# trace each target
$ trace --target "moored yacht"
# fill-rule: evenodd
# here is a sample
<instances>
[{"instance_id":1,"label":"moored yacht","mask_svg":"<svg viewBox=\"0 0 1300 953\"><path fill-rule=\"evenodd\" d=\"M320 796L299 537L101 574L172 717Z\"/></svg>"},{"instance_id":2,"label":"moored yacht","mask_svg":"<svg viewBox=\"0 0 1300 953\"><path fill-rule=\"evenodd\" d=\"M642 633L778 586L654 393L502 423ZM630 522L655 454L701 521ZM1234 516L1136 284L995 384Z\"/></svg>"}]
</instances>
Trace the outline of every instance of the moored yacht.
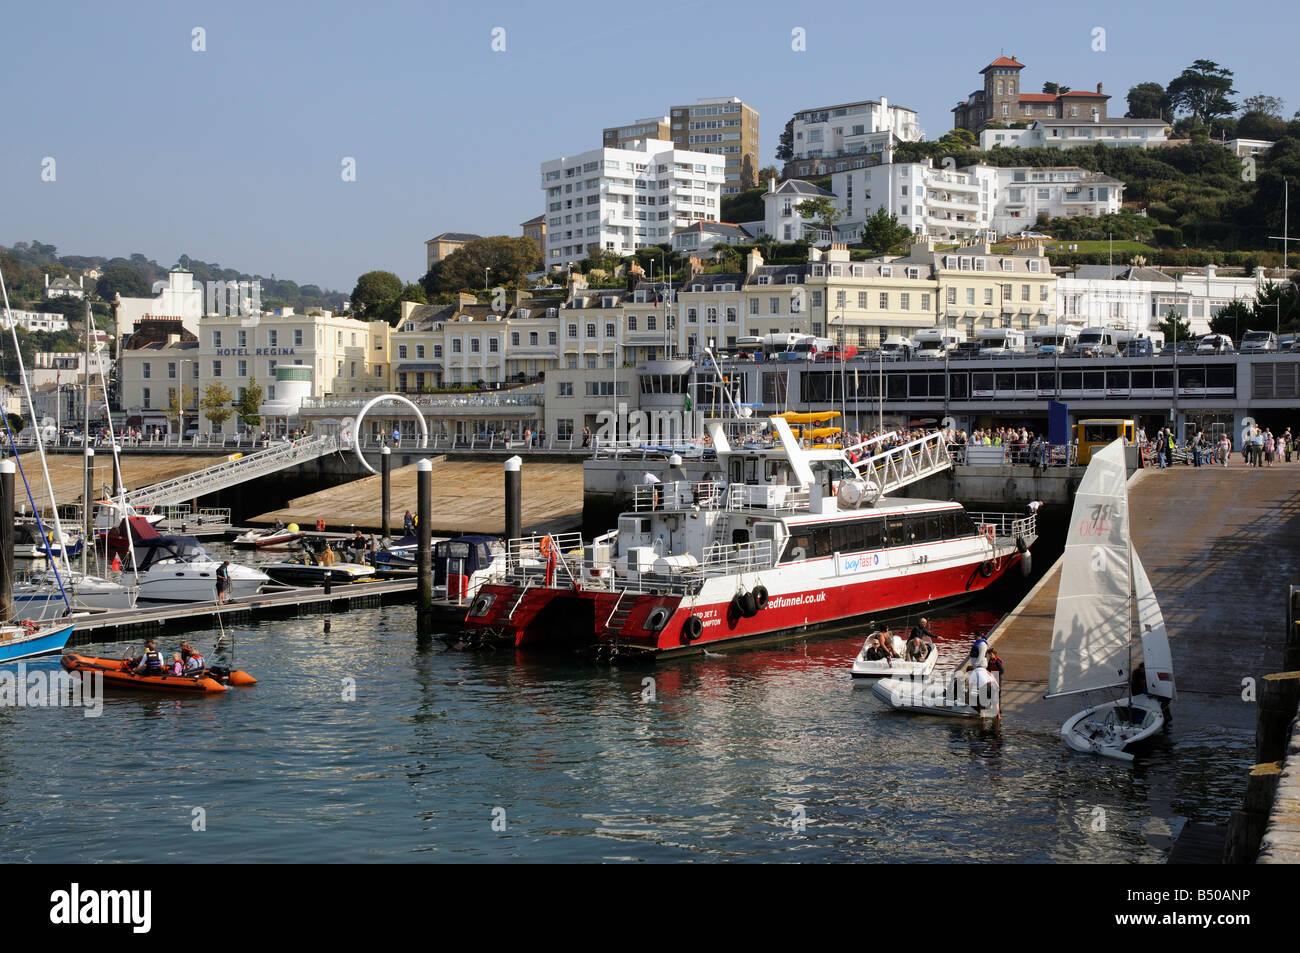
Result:
<instances>
[{"instance_id":1,"label":"moored yacht","mask_svg":"<svg viewBox=\"0 0 1300 953\"><path fill-rule=\"evenodd\" d=\"M196 538L188 536L158 536L152 539L138 540L136 546L136 571L139 577L139 602L202 602L215 600L217 571L223 562L209 554ZM232 563L228 568L231 587L229 597L236 598L255 595L270 578L259 570Z\"/></svg>"}]
</instances>

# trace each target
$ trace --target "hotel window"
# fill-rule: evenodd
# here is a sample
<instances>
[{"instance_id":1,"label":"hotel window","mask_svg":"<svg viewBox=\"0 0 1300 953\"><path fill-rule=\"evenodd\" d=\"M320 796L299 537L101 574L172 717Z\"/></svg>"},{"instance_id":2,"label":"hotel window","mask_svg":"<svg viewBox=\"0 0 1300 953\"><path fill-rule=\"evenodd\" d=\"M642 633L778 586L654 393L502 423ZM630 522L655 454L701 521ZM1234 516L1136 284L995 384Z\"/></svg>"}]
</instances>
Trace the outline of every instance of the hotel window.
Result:
<instances>
[{"instance_id":1,"label":"hotel window","mask_svg":"<svg viewBox=\"0 0 1300 953\"><path fill-rule=\"evenodd\" d=\"M272 329L268 331L268 346L273 347L277 346L278 342L278 335L276 330Z\"/></svg>"},{"instance_id":2,"label":"hotel window","mask_svg":"<svg viewBox=\"0 0 1300 953\"><path fill-rule=\"evenodd\" d=\"M548 331L548 344L552 346L557 344L557 331Z\"/></svg>"},{"instance_id":3,"label":"hotel window","mask_svg":"<svg viewBox=\"0 0 1300 953\"><path fill-rule=\"evenodd\" d=\"M950 287L946 289L946 302L950 305L955 305L957 302L957 297L956 288Z\"/></svg>"},{"instance_id":4,"label":"hotel window","mask_svg":"<svg viewBox=\"0 0 1300 953\"><path fill-rule=\"evenodd\" d=\"M811 306L815 308L821 307L822 303L822 292L819 290L814 290L811 295ZM790 311L794 312L798 310L795 300L797 300L792 298Z\"/></svg>"},{"instance_id":5,"label":"hotel window","mask_svg":"<svg viewBox=\"0 0 1300 953\"><path fill-rule=\"evenodd\" d=\"M488 338L488 349L490 353L498 353L500 341L495 337Z\"/></svg>"},{"instance_id":6,"label":"hotel window","mask_svg":"<svg viewBox=\"0 0 1300 953\"><path fill-rule=\"evenodd\" d=\"M303 329L294 329L294 347L300 347L303 345Z\"/></svg>"},{"instance_id":7,"label":"hotel window","mask_svg":"<svg viewBox=\"0 0 1300 953\"><path fill-rule=\"evenodd\" d=\"M749 315L759 315L759 303L760 299L755 297L749 298Z\"/></svg>"},{"instance_id":8,"label":"hotel window","mask_svg":"<svg viewBox=\"0 0 1300 953\"><path fill-rule=\"evenodd\" d=\"M930 295L927 293L922 293L921 297L920 310L929 312L928 311L930 307Z\"/></svg>"},{"instance_id":9,"label":"hotel window","mask_svg":"<svg viewBox=\"0 0 1300 953\"><path fill-rule=\"evenodd\" d=\"M836 295L836 303L835 307L838 309L844 309L847 305L847 295L845 290L837 290Z\"/></svg>"},{"instance_id":10,"label":"hotel window","mask_svg":"<svg viewBox=\"0 0 1300 953\"><path fill-rule=\"evenodd\" d=\"M889 295L886 291L879 293L879 308L882 310L889 310Z\"/></svg>"},{"instance_id":11,"label":"hotel window","mask_svg":"<svg viewBox=\"0 0 1300 953\"><path fill-rule=\"evenodd\" d=\"M608 339L614 339L616 336L616 325L612 322L607 322L605 325L605 337Z\"/></svg>"},{"instance_id":12,"label":"hotel window","mask_svg":"<svg viewBox=\"0 0 1300 953\"><path fill-rule=\"evenodd\" d=\"M1030 300L1030 285L1025 284L1021 286L1021 302L1027 302Z\"/></svg>"},{"instance_id":13,"label":"hotel window","mask_svg":"<svg viewBox=\"0 0 1300 953\"><path fill-rule=\"evenodd\" d=\"M443 355L443 350L442 345L436 343L433 347L433 359L441 359Z\"/></svg>"},{"instance_id":14,"label":"hotel window","mask_svg":"<svg viewBox=\"0 0 1300 953\"><path fill-rule=\"evenodd\" d=\"M729 324L737 323L738 319L737 314L737 309L734 307L728 307L726 310L726 322Z\"/></svg>"},{"instance_id":15,"label":"hotel window","mask_svg":"<svg viewBox=\"0 0 1300 953\"><path fill-rule=\"evenodd\" d=\"M520 333L516 331L511 331L511 346L520 346Z\"/></svg>"},{"instance_id":16,"label":"hotel window","mask_svg":"<svg viewBox=\"0 0 1300 953\"><path fill-rule=\"evenodd\" d=\"M247 360L237 360L237 377L243 378L247 376Z\"/></svg>"},{"instance_id":17,"label":"hotel window","mask_svg":"<svg viewBox=\"0 0 1300 953\"><path fill-rule=\"evenodd\" d=\"M900 293L900 310L906 311L910 309L910 293Z\"/></svg>"},{"instance_id":18,"label":"hotel window","mask_svg":"<svg viewBox=\"0 0 1300 953\"><path fill-rule=\"evenodd\" d=\"M860 291L858 294L858 309L865 310L868 308L868 292Z\"/></svg>"},{"instance_id":19,"label":"hotel window","mask_svg":"<svg viewBox=\"0 0 1300 953\"><path fill-rule=\"evenodd\" d=\"M142 393L142 406L147 409L151 407L151 392L150 388L143 388Z\"/></svg>"},{"instance_id":20,"label":"hotel window","mask_svg":"<svg viewBox=\"0 0 1300 953\"><path fill-rule=\"evenodd\" d=\"M213 344L213 348L220 348L222 345L221 331L214 330L212 334Z\"/></svg>"},{"instance_id":21,"label":"hotel window","mask_svg":"<svg viewBox=\"0 0 1300 953\"><path fill-rule=\"evenodd\" d=\"M780 314L780 298L773 297L769 299L769 314Z\"/></svg>"},{"instance_id":22,"label":"hotel window","mask_svg":"<svg viewBox=\"0 0 1300 953\"><path fill-rule=\"evenodd\" d=\"M687 308L687 319L688 323L698 323L698 314L696 308Z\"/></svg>"},{"instance_id":23,"label":"hotel window","mask_svg":"<svg viewBox=\"0 0 1300 953\"><path fill-rule=\"evenodd\" d=\"M421 344L416 346L416 357L419 359L425 359L425 345Z\"/></svg>"},{"instance_id":24,"label":"hotel window","mask_svg":"<svg viewBox=\"0 0 1300 953\"><path fill-rule=\"evenodd\" d=\"M168 379L175 379L177 375L177 365L173 362L168 362Z\"/></svg>"},{"instance_id":25,"label":"hotel window","mask_svg":"<svg viewBox=\"0 0 1300 953\"><path fill-rule=\"evenodd\" d=\"M460 339L458 338L451 341L453 354L461 353L462 347L461 348L462 343Z\"/></svg>"},{"instance_id":26,"label":"hotel window","mask_svg":"<svg viewBox=\"0 0 1300 953\"><path fill-rule=\"evenodd\" d=\"M237 345L240 347L247 347L247 332L243 330L239 330L237 333Z\"/></svg>"},{"instance_id":27,"label":"hotel window","mask_svg":"<svg viewBox=\"0 0 1300 953\"><path fill-rule=\"evenodd\" d=\"M1039 298L1040 302L1044 302L1048 300L1048 286L1044 284L1039 286Z\"/></svg>"},{"instance_id":28,"label":"hotel window","mask_svg":"<svg viewBox=\"0 0 1300 953\"><path fill-rule=\"evenodd\" d=\"M1014 290L1012 284L1004 284L1002 287L1002 297L1004 302L1006 302L1014 300Z\"/></svg>"},{"instance_id":29,"label":"hotel window","mask_svg":"<svg viewBox=\"0 0 1300 953\"><path fill-rule=\"evenodd\" d=\"M657 328L657 317L654 315L647 315L646 320L646 331L655 331Z\"/></svg>"},{"instance_id":30,"label":"hotel window","mask_svg":"<svg viewBox=\"0 0 1300 953\"><path fill-rule=\"evenodd\" d=\"M575 322L568 325L567 334L568 338L575 339L578 337L578 326Z\"/></svg>"},{"instance_id":31,"label":"hotel window","mask_svg":"<svg viewBox=\"0 0 1300 953\"><path fill-rule=\"evenodd\" d=\"M142 364L142 378L147 380L151 378L151 367L150 363L146 362Z\"/></svg>"},{"instance_id":32,"label":"hotel window","mask_svg":"<svg viewBox=\"0 0 1300 953\"><path fill-rule=\"evenodd\" d=\"M596 330L596 323L588 323L586 326L586 339L593 340L597 338Z\"/></svg>"},{"instance_id":33,"label":"hotel window","mask_svg":"<svg viewBox=\"0 0 1300 953\"><path fill-rule=\"evenodd\" d=\"M984 288L984 306L990 306L993 304L993 288Z\"/></svg>"},{"instance_id":34,"label":"hotel window","mask_svg":"<svg viewBox=\"0 0 1300 953\"><path fill-rule=\"evenodd\" d=\"M470 349L471 353L479 353L481 349L480 340L479 338L470 338Z\"/></svg>"},{"instance_id":35,"label":"hotel window","mask_svg":"<svg viewBox=\"0 0 1300 953\"><path fill-rule=\"evenodd\" d=\"M529 346L534 347L538 345L538 332L534 331L530 332L529 339Z\"/></svg>"},{"instance_id":36,"label":"hotel window","mask_svg":"<svg viewBox=\"0 0 1300 953\"><path fill-rule=\"evenodd\" d=\"M975 290L972 286L965 289L965 299L966 305L971 306L975 305Z\"/></svg>"}]
</instances>

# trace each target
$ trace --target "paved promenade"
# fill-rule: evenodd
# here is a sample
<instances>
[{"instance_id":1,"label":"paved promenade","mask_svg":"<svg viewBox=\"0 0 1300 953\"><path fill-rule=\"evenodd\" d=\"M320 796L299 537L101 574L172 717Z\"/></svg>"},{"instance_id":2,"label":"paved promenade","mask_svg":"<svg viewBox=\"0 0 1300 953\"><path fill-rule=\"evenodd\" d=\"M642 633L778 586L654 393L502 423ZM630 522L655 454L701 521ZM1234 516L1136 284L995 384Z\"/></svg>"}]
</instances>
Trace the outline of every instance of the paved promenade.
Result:
<instances>
[{"instance_id":1,"label":"paved promenade","mask_svg":"<svg viewBox=\"0 0 1300 953\"><path fill-rule=\"evenodd\" d=\"M1300 464L1251 469L1235 459L1230 466L1140 471L1129 484L1133 542L1144 563L1168 625L1179 691L1177 717L1225 719L1235 726L1253 726L1254 706L1241 703L1242 679L1275 671L1280 661L1285 618L1286 586L1300 571ZM1060 721L1079 708L1078 698L1044 700L1060 567L1059 563L992 635L1008 669L1003 711L1020 712L1028 720Z\"/></svg>"}]
</instances>

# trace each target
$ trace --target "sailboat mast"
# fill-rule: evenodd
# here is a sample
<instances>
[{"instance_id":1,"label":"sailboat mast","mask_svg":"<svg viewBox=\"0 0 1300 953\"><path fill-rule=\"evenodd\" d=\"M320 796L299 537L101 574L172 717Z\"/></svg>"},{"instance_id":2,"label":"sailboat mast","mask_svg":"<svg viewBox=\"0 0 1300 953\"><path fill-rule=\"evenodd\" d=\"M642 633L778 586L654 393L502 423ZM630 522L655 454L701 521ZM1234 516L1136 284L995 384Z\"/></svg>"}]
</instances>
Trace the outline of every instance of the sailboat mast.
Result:
<instances>
[{"instance_id":1,"label":"sailboat mast","mask_svg":"<svg viewBox=\"0 0 1300 953\"><path fill-rule=\"evenodd\" d=\"M84 486L82 524L83 540L81 566L83 581L87 572L87 552L93 544L93 469L89 435L90 421L90 350L91 332L93 325L91 301L88 293L85 300L85 327L83 385L83 461L86 471L83 481Z\"/></svg>"}]
</instances>

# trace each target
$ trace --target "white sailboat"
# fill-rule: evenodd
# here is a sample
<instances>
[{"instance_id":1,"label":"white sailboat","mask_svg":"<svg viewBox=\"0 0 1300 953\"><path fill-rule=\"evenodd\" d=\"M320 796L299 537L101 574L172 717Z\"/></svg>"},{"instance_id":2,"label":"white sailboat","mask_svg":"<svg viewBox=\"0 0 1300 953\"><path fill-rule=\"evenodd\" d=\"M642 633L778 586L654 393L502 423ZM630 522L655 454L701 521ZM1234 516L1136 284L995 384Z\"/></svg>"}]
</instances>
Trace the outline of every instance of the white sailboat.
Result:
<instances>
[{"instance_id":1,"label":"white sailboat","mask_svg":"<svg viewBox=\"0 0 1300 953\"><path fill-rule=\"evenodd\" d=\"M1061 730L1063 740L1074 750L1126 761L1165 726L1167 704L1176 696L1172 660L1163 617L1148 578L1131 543L1126 471L1122 439L1094 454L1077 492L1062 564L1054 625L1048 697L1123 689L1127 696L1088 707L1066 721ZM1142 657L1137 680L1132 666L1133 620L1135 602Z\"/></svg>"}]
</instances>

